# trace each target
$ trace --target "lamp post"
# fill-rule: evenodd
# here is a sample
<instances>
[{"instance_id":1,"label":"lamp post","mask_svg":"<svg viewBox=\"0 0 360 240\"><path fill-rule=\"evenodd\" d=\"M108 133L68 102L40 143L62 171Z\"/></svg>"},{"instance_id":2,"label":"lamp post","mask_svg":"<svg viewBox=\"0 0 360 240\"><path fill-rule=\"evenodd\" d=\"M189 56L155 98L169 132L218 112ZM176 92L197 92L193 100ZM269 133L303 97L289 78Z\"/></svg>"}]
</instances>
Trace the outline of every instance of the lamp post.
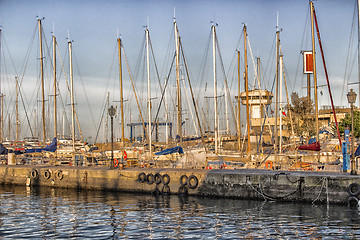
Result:
<instances>
[{"instance_id":1,"label":"lamp post","mask_svg":"<svg viewBox=\"0 0 360 240\"><path fill-rule=\"evenodd\" d=\"M350 89L350 91L347 95L348 101L351 105L351 153L350 158L351 166L351 170L350 174L352 175L356 175L357 173L357 171L355 167L354 150L354 128L353 109L353 104L355 103L357 95L354 91L353 93L353 89Z\"/></svg>"},{"instance_id":2,"label":"lamp post","mask_svg":"<svg viewBox=\"0 0 360 240\"><path fill-rule=\"evenodd\" d=\"M111 158L110 169L114 169L114 162L113 145L113 117L114 117L116 113L116 109L112 106L108 109L108 113L111 119Z\"/></svg>"}]
</instances>

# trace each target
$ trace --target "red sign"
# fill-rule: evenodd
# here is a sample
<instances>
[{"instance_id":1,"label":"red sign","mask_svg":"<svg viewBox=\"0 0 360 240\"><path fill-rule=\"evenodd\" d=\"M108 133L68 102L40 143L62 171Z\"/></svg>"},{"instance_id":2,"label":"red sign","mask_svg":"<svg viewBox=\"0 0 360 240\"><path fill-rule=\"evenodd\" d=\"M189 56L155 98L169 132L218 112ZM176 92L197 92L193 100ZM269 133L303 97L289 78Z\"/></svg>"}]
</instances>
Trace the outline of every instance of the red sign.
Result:
<instances>
[{"instance_id":1,"label":"red sign","mask_svg":"<svg viewBox=\"0 0 360 240\"><path fill-rule=\"evenodd\" d=\"M312 74L313 72L313 56L312 52L304 52L303 55L303 64L304 74Z\"/></svg>"}]
</instances>

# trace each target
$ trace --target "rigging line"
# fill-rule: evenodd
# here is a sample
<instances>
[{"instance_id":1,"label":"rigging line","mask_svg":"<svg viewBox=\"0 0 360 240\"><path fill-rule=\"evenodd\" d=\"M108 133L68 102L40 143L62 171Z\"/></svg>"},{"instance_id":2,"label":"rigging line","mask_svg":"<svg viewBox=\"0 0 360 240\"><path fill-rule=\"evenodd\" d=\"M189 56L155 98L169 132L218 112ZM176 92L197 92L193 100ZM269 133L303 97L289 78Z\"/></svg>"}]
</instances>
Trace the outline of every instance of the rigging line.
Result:
<instances>
[{"instance_id":1,"label":"rigging line","mask_svg":"<svg viewBox=\"0 0 360 240\"><path fill-rule=\"evenodd\" d=\"M20 88L20 86L18 83L19 89L19 91L22 102L24 109L26 117L30 130L32 137L34 137L34 136L31 126L28 115L25 105L23 98L22 92Z\"/></svg>"},{"instance_id":2,"label":"rigging line","mask_svg":"<svg viewBox=\"0 0 360 240\"><path fill-rule=\"evenodd\" d=\"M69 122L68 117L65 110L65 105L62 94L61 95L60 83L59 85L60 81L62 75L60 74L59 78L57 78L57 88L59 92L59 94L61 105L63 108L63 113L65 117L66 123L68 126L69 124ZM66 86L68 87L68 91L70 91L69 88L65 72L64 66L62 62L62 58L61 57L59 48L57 43L56 42L56 47L58 51L58 59L60 59L61 67L61 71L63 72L66 82Z\"/></svg>"},{"instance_id":3,"label":"rigging line","mask_svg":"<svg viewBox=\"0 0 360 240\"><path fill-rule=\"evenodd\" d=\"M111 76L111 73L114 65L116 53L117 51L117 43L115 43L114 46L114 48L111 64L110 63L107 79L106 84L104 90L105 88L103 95L103 101L102 106L104 106L106 105L107 97L108 88ZM100 130L101 126L103 115L99 116L98 125L98 127ZM93 120L94 122L95 124L95 120ZM97 139L98 138L94 139L97 140ZM96 125L95 126L96 128Z\"/></svg>"},{"instance_id":4,"label":"rigging line","mask_svg":"<svg viewBox=\"0 0 360 240\"><path fill-rule=\"evenodd\" d=\"M34 33L33 31L33 36L29 44L29 46L25 55L25 59L21 69L23 70L22 73L23 71L22 75L20 83L21 83L26 70L27 64L28 66L29 57L31 53L31 51L35 38L37 31L37 22L35 25Z\"/></svg>"},{"instance_id":5,"label":"rigging line","mask_svg":"<svg viewBox=\"0 0 360 240\"><path fill-rule=\"evenodd\" d=\"M268 113L270 106L270 104L266 106L265 117L262 125L260 126L262 126L260 135L259 140L258 148L257 149L257 153L259 150L259 146L262 139L262 136L265 124L266 118L268 118ZM271 92L273 92L274 87L276 79L275 75L274 78L271 89ZM271 129L269 126L270 134L273 135L271 131ZM272 148L271 148L270 152L274 149ZM272 138L273 140L273 137Z\"/></svg>"},{"instance_id":6,"label":"rigging line","mask_svg":"<svg viewBox=\"0 0 360 240\"><path fill-rule=\"evenodd\" d=\"M347 56L345 66L344 80L343 83L341 95L340 105L342 105L342 100L343 98L345 85L347 86L350 77L350 73L348 73L348 66L352 51L351 47L353 42L354 42L353 37L354 39L354 33L356 17L356 11L357 7L355 2L353 17L351 29L349 42ZM353 55L356 56L356 54Z\"/></svg>"},{"instance_id":7,"label":"rigging line","mask_svg":"<svg viewBox=\"0 0 360 240\"><path fill-rule=\"evenodd\" d=\"M179 42L181 51L183 58L185 68L187 76L189 86L191 94L194 107L194 108L196 115L198 123L198 125L201 137L202 142L204 145L205 141L204 143L203 133L200 120L198 113L197 106L193 92L192 85L190 79L189 73L187 65L186 60L183 49L182 43L179 38Z\"/></svg>"},{"instance_id":8,"label":"rigging line","mask_svg":"<svg viewBox=\"0 0 360 240\"><path fill-rule=\"evenodd\" d=\"M143 54L145 50L145 46L146 36L144 33L144 35L141 46L137 59L135 67L135 72L134 79L136 80L138 79L138 75L140 68L141 63L143 62L142 57L143 59Z\"/></svg>"},{"instance_id":9,"label":"rigging line","mask_svg":"<svg viewBox=\"0 0 360 240\"><path fill-rule=\"evenodd\" d=\"M175 62L175 58L176 54L174 54L173 60L172 60L169 72L168 73L164 87L161 91L162 91L161 97L157 111L154 121L155 122L157 122L157 120L160 110L165 94L166 89L168 85L168 83L170 76L173 66L174 62ZM155 126L156 125L152 126L152 133L154 130Z\"/></svg>"},{"instance_id":10,"label":"rigging line","mask_svg":"<svg viewBox=\"0 0 360 240\"><path fill-rule=\"evenodd\" d=\"M10 58L12 64L15 71L15 74L18 75L18 73L16 69L16 67L14 63L13 59L10 53L9 47L8 46L4 35L3 34L2 32L2 39L5 46ZM4 57L5 60L5 53L6 52L2 51L2 53ZM5 62L4 60L4 64L5 66ZM1 48L3 49L3 47Z\"/></svg>"},{"instance_id":11,"label":"rigging line","mask_svg":"<svg viewBox=\"0 0 360 240\"><path fill-rule=\"evenodd\" d=\"M247 35L248 44L251 57L254 67L255 76L254 81L254 86L256 85L255 81L257 81L259 89L259 96L261 100L262 98L262 91L260 81L258 77L257 77L259 73L258 74L254 59L251 46L249 37ZM257 147L257 151L258 153L259 149L260 141ZM268 121L268 125L269 129L271 129L270 124ZM265 103L261 103L261 102L259 103L266 107ZM267 113L265 110L265 114L267 118ZM261 136L260 139L261 141Z\"/></svg>"},{"instance_id":12,"label":"rigging line","mask_svg":"<svg viewBox=\"0 0 360 240\"><path fill-rule=\"evenodd\" d=\"M107 107L107 103L105 101L105 104L103 106L103 110L101 115L99 124L97 130L95 138L94 143L96 143L100 130L102 122L104 118L104 115L106 111Z\"/></svg>"},{"instance_id":13,"label":"rigging line","mask_svg":"<svg viewBox=\"0 0 360 240\"><path fill-rule=\"evenodd\" d=\"M225 91L226 91L228 96L227 96L229 103L230 101L231 112L234 122L237 123L235 115L235 110L233 104L231 100L231 96L227 81L226 73L225 72L225 68L223 63L222 56L220 50L218 39L216 36L216 41L218 53L219 55L221 68L224 75L224 79ZM228 128L227 130L229 130Z\"/></svg>"},{"instance_id":14,"label":"rigging line","mask_svg":"<svg viewBox=\"0 0 360 240\"><path fill-rule=\"evenodd\" d=\"M302 39L300 45L300 49L303 49L307 46L303 46L306 45L305 42L306 31L308 29L309 19L310 5L309 5L305 15L305 23L303 32L302 37ZM295 84L296 84L299 71L300 65L302 61L301 60L301 53L299 53L298 57L297 66L295 74L295 76L293 84L291 87L291 89L295 89ZM304 78L303 74L302 75ZM302 80L301 82L303 82Z\"/></svg>"},{"instance_id":15,"label":"rigging line","mask_svg":"<svg viewBox=\"0 0 360 240\"><path fill-rule=\"evenodd\" d=\"M205 77L205 67L207 63L207 60L209 52L210 43L212 34L210 29L209 39L208 37L208 39L205 50L205 53L202 60L200 67L200 71L198 79L200 79L200 83L199 81L197 96L201 96L200 93L202 84L204 83Z\"/></svg>"},{"instance_id":16,"label":"rigging line","mask_svg":"<svg viewBox=\"0 0 360 240\"><path fill-rule=\"evenodd\" d=\"M155 59L154 51L153 50L152 43L149 35L149 42L152 55L154 63L157 76L158 80L158 83L161 91L162 93L162 87L159 74L157 66Z\"/></svg>"},{"instance_id":17,"label":"rigging line","mask_svg":"<svg viewBox=\"0 0 360 240\"><path fill-rule=\"evenodd\" d=\"M282 66L284 82L285 90L286 91L287 105L288 107L290 104L289 96L288 92L286 76L285 71L285 66L283 58L281 62L283 66ZM289 115L290 122L291 126L291 132L293 137L294 151L296 150L295 145L296 144L294 130L293 121L291 111L288 111ZM283 55L281 46L281 42L280 44L280 52L283 57Z\"/></svg>"},{"instance_id":18,"label":"rigging line","mask_svg":"<svg viewBox=\"0 0 360 240\"><path fill-rule=\"evenodd\" d=\"M135 87L134 82L131 76L131 73L124 48L122 46L122 49L124 57L128 72L130 80L131 80L132 87L134 92L134 94L137 104L139 112L143 126L143 129L148 143L148 133L147 133L145 124L141 110L138 98L137 96Z\"/></svg>"},{"instance_id":19,"label":"rigging line","mask_svg":"<svg viewBox=\"0 0 360 240\"><path fill-rule=\"evenodd\" d=\"M313 12L315 24L317 31L318 42L321 52L325 74L328 88L330 98L331 102L332 109L336 127L337 129L338 137L340 146L342 146L341 142L341 138L338 125L335 108L334 106L332 94L331 90L330 85L328 74L325 61L324 52L322 46L318 23L317 21L317 17L315 12L315 8L313 8Z\"/></svg>"},{"instance_id":20,"label":"rigging line","mask_svg":"<svg viewBox=\"0 0 360 240\"><path fill-rule=\"evenodd\" d=\"M270 75L271 77L272 75L272 71L271 73L272 69L271 66L273 65L275 57L274 57L276 42L276 35L275 33L271 47L270 53L268 58L266 62L267 62L265 67L264 70L264 75L268 75L271 80ZM269 72L268 73L268 74L265 73Z\"/></svg>"},{"instance_id":21,"label":"rigging line","mask_svg":"<svg viewBox=\"0 0 360 240\"><path fill-rule=\"evenodd\" d=\"M82 85L84 91L87 104L88 107L91 115L93 125L96 129L96 126L94 116L92 111L90 105L88 97L84 84L83 80L79 67L76 56L75 55L74 53L75 64L78 71L78 75L79 74Z\"/></svg>"}]
</instances>

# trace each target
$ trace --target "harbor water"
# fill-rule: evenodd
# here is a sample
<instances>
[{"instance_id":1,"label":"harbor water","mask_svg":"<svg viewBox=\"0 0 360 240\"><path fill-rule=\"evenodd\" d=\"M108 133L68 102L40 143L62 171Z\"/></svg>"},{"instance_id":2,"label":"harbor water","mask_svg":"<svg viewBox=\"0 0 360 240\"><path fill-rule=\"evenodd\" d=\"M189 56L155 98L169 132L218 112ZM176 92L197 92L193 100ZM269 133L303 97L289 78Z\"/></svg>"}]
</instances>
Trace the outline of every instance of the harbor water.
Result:
<instances>
[{"instance_id":1,"label":"harbor water","mask_svg":"<svg viewBox=\"0 0 360 240\"><path fill-rule=\"evenodd\" d=\"M51 188L30 188L22 186L0 186L0 239L9 239L31 238L40 239L177 239L353 239L360 238L360 214L359 209L351 209L346 206L336 205L320 205L256 201L249 201L233 199L228 199L150 195L93 191L81 191Z\"/></svg>"}]
</instances>

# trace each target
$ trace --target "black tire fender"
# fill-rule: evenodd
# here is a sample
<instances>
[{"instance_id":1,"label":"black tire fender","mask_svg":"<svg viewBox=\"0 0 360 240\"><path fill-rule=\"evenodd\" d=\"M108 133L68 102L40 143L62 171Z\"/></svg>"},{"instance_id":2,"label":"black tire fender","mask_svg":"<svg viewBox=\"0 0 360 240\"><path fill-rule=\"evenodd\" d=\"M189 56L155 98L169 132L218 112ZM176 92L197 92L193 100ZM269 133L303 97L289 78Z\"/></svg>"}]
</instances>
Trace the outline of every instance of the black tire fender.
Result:
<instances>
[{"instance_id":1,"label":"black tire fender","mask_svg":"<svg viewBox=\"0 0 360 240\"><path fill-rule=\"evenodd\" d=\"M154 175L152 173L148 173L146 176L146 180L147 184L151 184L150 185L154 183Z\"/></svg>"},{"instance_id":2,"label":"black tire fender","mask_svg":"<svg viewBox=\"0 0 360 240\"><path fill-rule=\"evenodd\" d=\"M44 173L44 177L47 179L49 179L51 176L51 172L48 170L47 169Z\"/></svg>"},{"instance_id":3,"label":"black tire fender","mask_svg":"<svg viewBox=\"0 0 360 240\"><path fill-rule=\"evenodd\" d=\"M164 176L163 174L161 180L164 185L168 185L170 182L170 176L168 174L164 174Z\"/></svg>"},{"instance_id":4,"label":"black tire fender","mask_svg":"<svg viewBox=\"0 0 360 240\"><path fill-rule=\"evenodd\" d=\"M35 179L38 178L38 171L35 169L33 169L30 174L31 178Z\"/></svg>"},{"instance_id":5,"label":"black tire fender","mask_svg":"<svg viewBox=\"0 0 360 240\"><path fill-rule=\"evenodd\" d=\"M179 181L181 186L186 186L187 184L188 179L187 175L184 175L180 176L180 177Z\"/></svg>"},{"instance_id":6,"label":"black tire fender","mask_svg":"<svg viewBox=\"0 0 360 240\"><path fill-rule=\"evenodd\" d=\"M160 173L156 173L154 176L154 181L157 185L161 183L162 179L162 177Z\"/></svg>"},{"instance_id":7,"label":"black tire fender","mask_svg":"<svg viewBox=\"0 0 360 240\"><path fill-rule=\"evenodd\" d=\"M64 179L63 178L63 175L62 170L58 170L56 176L57 174L57 178L60 180Z\"/></svg>"},{"instance_id":8,"label":"black tire fender","mask_svg":"<svg viewBox=\"0 0 360 240\"><path fill-rule=\"evenodd\" d=\"M194 189L198 186L198 178L194 175L190 175L187 181L187 184L189 188Z\"/></svg>"},{"instance_id":9,"label":"black tire fender","mask_svg":"<svg viewBox=\"0 0 360 240\"><path fill-rule=\"evenodd\" d=\"M348 188L348 192L349 192L351 196L356 196L360 194L360 185L356 183L351 183Z\"/></svg>"},{"instance_id":10,"label":"black tire fender","mask_svg":"<svg viewBox=\"0 0 360 240\"><path fill-rule=\"evenodd\" d=\"M138 180L140 183L144 183L146 180L146 174L143 172L141 172L138 176Z\"/></svg>"}]
</instances>

